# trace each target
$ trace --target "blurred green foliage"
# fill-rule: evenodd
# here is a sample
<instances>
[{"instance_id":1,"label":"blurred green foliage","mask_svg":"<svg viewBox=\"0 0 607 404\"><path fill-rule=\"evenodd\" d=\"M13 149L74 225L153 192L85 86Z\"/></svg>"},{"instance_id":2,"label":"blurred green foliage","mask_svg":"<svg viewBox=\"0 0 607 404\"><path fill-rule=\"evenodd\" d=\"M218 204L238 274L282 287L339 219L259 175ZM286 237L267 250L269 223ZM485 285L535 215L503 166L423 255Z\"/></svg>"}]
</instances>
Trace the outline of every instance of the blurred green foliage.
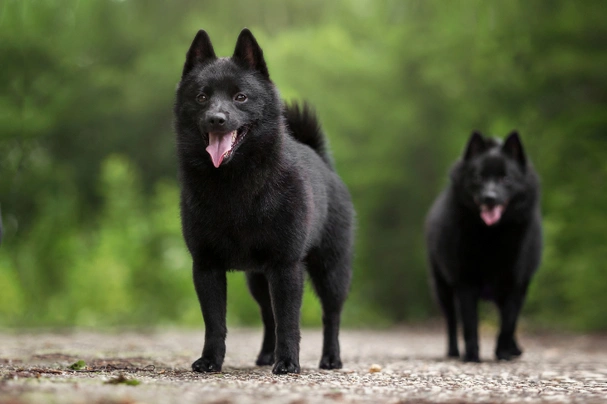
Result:
<instances>
[{"instance_id":1,"label":"blurred green foliage","mask_svg":"<svg viewBox=\"0 0 607 404\"><path fill-rule=\"evenodd\" d=\"M202 324L191 280L190 259L180 234L172 112L174 92L186 51L199 27L208 30L219 55L230 56L241 27L250 27L264 49L271 75L285 99L304 98L316 107L330 140L339 172L351 190L359 216L354 283L343 323L356 326L423 320L438 314L427 284L422 228L424 215L433 198L446 183L448 166L457 158L472 128L502 136L515 127L521 132L527 151L542 176L545 235L544 262L532 286L524 317L530 325L586 330L607 330L607 280L607 191L607 83L605 79L607 27L604 1L511 0L451 2L442 1L350 0L331 2L316 0L214 1L4 0L0 5L0 200L6 233L0 249L0 326ZM231 324L258 324L259 315L241 273L230 273L228 319ZM320 324L320 307L308 289L301 318L306 326Z\"/></svg>"}]
</instances>

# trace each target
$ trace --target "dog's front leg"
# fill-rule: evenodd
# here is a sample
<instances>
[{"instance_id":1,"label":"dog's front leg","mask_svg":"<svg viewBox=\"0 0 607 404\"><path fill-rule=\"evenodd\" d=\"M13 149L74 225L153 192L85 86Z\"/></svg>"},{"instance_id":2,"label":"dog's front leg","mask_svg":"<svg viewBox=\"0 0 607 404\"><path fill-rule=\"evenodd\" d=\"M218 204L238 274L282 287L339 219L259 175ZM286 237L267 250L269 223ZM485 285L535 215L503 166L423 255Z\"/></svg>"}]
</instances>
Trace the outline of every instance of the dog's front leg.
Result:
<instances>
[{"instance_id":1,"label":"dog's front leg","mask_svg":"<svg viewBox=\"0 0 607 404\"><path fill-rule=\"evenodd\" d=\"M227 294L226 289L227 284L226 279L226 271L214 269L204 269L195 262L193 270L194 283L200 304L205 324L205 340L201 358L195 361L192 365L193 370L199 372L220 372L223 364L226 349L225 342L227 332L226 325L226 298Z\"/></svg>"},{"instance_id":2,"label":"dog's front leg","mask_svg":"<svg viewBox=\"0 0 607 404\"><path fill-rule=\"evenodd\" d=\"M514 287L507 296L497 301L498 307L500 312L501 322L500 332L498 337L495 354L498 360L509 360L522 354L521 350L516 342L515 335L516 326L519 314L524 302L527 286L527 284Z\"/></svg>"},{"instance_id":3,"label":"dog's front leg","mask_svg":"<svg viewBox=\"0 0 607 404\"><path fill-rule=\"evenodd\" d=\"M480 362L479 354L478 335L478 302L480 293L477 287L465 285L458 287L457 292L460 314L463 326L463 330L466 350L464 357L464 361L469 362Z\"/></svg>"},{"instance_id":4,"label":"dog's front leg","mask_svg":"<svg viewBox=\"0 0 607 404\"><path fill-rule=\"evenodd\" d=\"M284 268L276 269L267 275L276 326L276 340L274 374L300 373L299 356L300 334L300 314L302 301L304 277L302 263L297 264Z\"/></svg>"}]
</instances>

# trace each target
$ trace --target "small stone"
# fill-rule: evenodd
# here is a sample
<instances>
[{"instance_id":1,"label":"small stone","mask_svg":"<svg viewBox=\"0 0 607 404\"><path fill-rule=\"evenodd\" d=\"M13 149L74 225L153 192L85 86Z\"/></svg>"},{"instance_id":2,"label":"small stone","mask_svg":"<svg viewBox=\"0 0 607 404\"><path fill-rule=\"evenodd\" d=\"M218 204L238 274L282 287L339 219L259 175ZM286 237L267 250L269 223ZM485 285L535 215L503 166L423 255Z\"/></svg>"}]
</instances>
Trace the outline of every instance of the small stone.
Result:
<instances>
[{"instance_id":1,"label":"small stone","mask_svg":"<svg viewBox=\"0 0 607 404\"><path fill-rule=\"evenodd\" d=\"M372 364L369 369L370 374L371 373L374 373L381 372L382 368L379 364Z\"/></svg>"}]
</instances>

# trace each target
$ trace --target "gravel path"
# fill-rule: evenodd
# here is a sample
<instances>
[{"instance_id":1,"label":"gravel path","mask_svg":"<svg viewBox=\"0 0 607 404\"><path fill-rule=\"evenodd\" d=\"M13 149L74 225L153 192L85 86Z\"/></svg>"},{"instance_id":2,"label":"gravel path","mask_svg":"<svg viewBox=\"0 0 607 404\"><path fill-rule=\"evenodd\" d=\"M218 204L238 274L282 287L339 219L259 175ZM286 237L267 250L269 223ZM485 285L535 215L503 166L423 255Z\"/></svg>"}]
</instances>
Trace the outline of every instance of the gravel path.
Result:
<instances>
[{"instance_id":1,"label":"gravel path","mask_svg":"<svg viewBox=\"0 0 607 404\"><path fill-rule=\"evenodd\" d=\"M66 333L0 333L0 403L212 403L219 404L242 403L282 403L299 404L323 402L332 403L460 403L464 402L495 403L510 402L514 403L607 402L607 338L602 336L522 335L520 341L525 352L521 359L506 364L493 361L493 332L482 332L481 364L466 364L443 358L445 343L442 329L420 329L409 328L385 331L342 330L342 357L345 368L339 371L321 371L317 369L321 340L320 330L305 330L302 338L301 375L273 376L269 367L255 368L253 362L261 341L261 330L230 330L224 372L220 374L200 374L189 371L189 364L198 357L203 339L203 331L183 330L103 333L82 331ZM67 366L79 360L87 362L83 370L70 370ZM369 371L375 363L382 369L377 372ZM133 381L141 383L134 387L123 382Z\"/></svg>"}]
</instances>

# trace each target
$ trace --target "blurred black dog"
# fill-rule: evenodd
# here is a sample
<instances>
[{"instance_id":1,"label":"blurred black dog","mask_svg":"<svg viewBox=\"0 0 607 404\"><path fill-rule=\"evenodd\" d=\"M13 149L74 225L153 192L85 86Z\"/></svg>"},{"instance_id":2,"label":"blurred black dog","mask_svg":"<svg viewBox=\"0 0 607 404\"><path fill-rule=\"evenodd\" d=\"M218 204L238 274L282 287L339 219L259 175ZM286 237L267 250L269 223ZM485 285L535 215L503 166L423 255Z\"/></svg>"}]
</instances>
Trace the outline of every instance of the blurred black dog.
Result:
<instances>
[{"instance_id":1,"label":"blurred black dog","mask_svg":"<svg viewBox=\"0 0 607 404\"><path fill-rule=\"evenodd\" d=\"M307 106L284 107L277 91L270 79L261 49L248 28L239 35L232 58L217 58L207 33L202 30L198 32L187 54L174 110L181 185L181 210L183 235L193 259L194 282L206 326L205 343L201 358L192 364L193 370L201 372L220 372L224 360L226 331L226 270L245 270L251 293L260 306L265 330L257 365L274 365L273 373L299 373L300 313L306 268L323 306L324 342L320 368L334 369L342 367L338 338L341 310L350 286L354 211L348 191L334 170L316 117Z\"/></svg>"},{"instance_id":2,"label":"blurred black dog","mask_svg":"<svg viewBox=\"0 0 607 404\"><path fill-rule=\"evenodd\" d=\"M477 305L479 298L491 300L497 304L501 318L501 327L495 352L497 359L509 360L522 354L514 337L518 317L531 279L540 263L542 244L541 217L539 202L539 182L537 174L526 157L518 133L512 132L503 143L497 139L487 138L476 132L470 138L463 158L455 164L451 171L451 183L434 202L426 221L426 235L430 269L436 294L446 318L448 330L448 357L458 357L456 307L456 301L463 326L466 349L464 361L479 362Z\"/></svg>"}]
</instances>

